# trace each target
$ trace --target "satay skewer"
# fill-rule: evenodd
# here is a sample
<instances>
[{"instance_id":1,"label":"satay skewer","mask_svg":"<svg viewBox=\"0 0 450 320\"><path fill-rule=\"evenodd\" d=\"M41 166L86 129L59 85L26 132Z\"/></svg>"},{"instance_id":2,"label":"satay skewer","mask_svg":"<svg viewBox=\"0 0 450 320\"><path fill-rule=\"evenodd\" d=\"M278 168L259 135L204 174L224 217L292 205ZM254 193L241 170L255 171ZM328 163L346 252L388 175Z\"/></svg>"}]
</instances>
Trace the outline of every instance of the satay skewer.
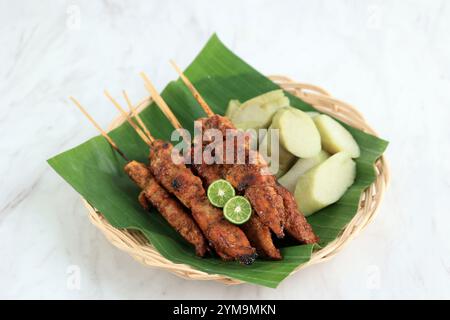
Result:
<instances>
[{"instance_id":1,"label":"satay skewer","mask_svg":"<svg viewBox=\"0 0 450 320\"><path fill-rule=\"evenodd\" d=\"M253 246L257 249L258 254L268 258L278 260L282 259L281 253L275 246L271 237L270 230L262 223L257 215L253 214L248 222L241 227ZM223 170L222 165L216 164L209 165L203 162L200 164L193 163L192 166L197 173L206 185L206 188L215 180L224 178L222 174ZM176 117L170 108L166 103L162 104L156 104L167 117L175 129L182 129L180 122L176 121ZM149 78L145 74L141 74L145 80ZM157 100L163 100L161 98Z\"/></svg>"},{"instance_id":2,"label":"satay skewer","mask_svg":"<svg viewBox=\"0 0 450 320\"><path fill-rule=\"evenodd\" d=\"M194 219L205 236L210 242L220 257L225 260L236 260L244 264L252 264L257 256L255 250L250 244L243 231L223 218L222 212L217 208L212 206L207 199L205 190L200 179L192 173L190 169L185 166L182 161L176 163L173 158L173 146L169 143L155 138L144 140L142 130L135 124L129 115L109 93L105 90L105 94L108 98L127 120L130 124L150 147L150 168L151 172L159 183L168 191L177 197L185 206L191 210ZM158 101L159 95L153 94L152 96L155 101Z\"/></svg>"},{"instance_id":3,"label":"satay skewer","mask_svg":"<svg viewBox=\"0 0 450 320\"><path fill-rule=\"evenodd\" d=\"M293 195L286 189L277 183L275 178L272 175L264 177L260 175L260 169L266 169L265 161L261 161L255 165L246 166L243 171L239 166L233 166L228 173L228 179L235 187L239 187L243 181L247 181L249 176L241 171L251 172L252 178L257 178L253 181L259 181L260 187L256 183L245 190L246 194L257 212L262 214L261 217L263 223L270 227L278 237L284 237L283 226L293 238L301 242L309 244L316 243L320 240L314 233L311 226L307 221L303 214L299 210ZM235 128L231 122L224 118L214 114L211 109L194 86L175 63L174 61L169 61L172 65L201 107L212 121L212 126L221 125L223 130L226 128ZM277 210L271 212L279 211L278 219L276 214L270 214L270 206L275 208L274 201L265 203L261 203L259 199L265 199L264 198L281 199L281 203ZM263 213L267 209L269 214ZM275 202L279 203L279 200Z\"/></svg>"},{"instance_id":4,"label":"satay skewer","mask_svg":"<svg viewBox=\"0 0 450 320\"><path fill-rule=\"evenodd\" d=\"M135 161L130 161L120 149L114 141L101 127L85 109L75 98L70 97L71 100L115 150L128 162L123 169L129 176L139 187L142 190L138 197L139 201L144 208L148 210L148 203L152 204L172 227L179 232L184 239L193 245L198 256L204 256L207 250L207 243L202 233L197 225L190 215L177 200L172 197L155 179L146 165Z\"/></svg>"}]
</instances>

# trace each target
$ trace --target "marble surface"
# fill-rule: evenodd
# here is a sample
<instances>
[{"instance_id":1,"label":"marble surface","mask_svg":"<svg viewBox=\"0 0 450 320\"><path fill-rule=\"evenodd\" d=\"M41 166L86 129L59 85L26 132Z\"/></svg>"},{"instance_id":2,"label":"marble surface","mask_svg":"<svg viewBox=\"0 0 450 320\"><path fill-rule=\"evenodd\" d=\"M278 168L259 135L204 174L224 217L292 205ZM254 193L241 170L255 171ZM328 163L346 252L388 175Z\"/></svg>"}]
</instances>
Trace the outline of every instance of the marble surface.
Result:
<instances>
[{"instance_id":1,"label":"marble surface","mask_svg":"<svg viewBox=\"0 0 450 320\"><path fill-rule=\"evenodd\" d=\"M123 298L127 299L202 298L226 299L293 298L450 298L450 251L448 198L450 193L450 125L450 4L446 1L294 1L142 1L12 1L0 0L0 128L0 298L47 298L90 299ZM97 133L67 101L67 95L76 95L104 126L116 115L102 95L103 87L117 93L125 87L135 101L146 94L137 72L144 70L151 75L159 89L176 76L166 61L173 57L182 67L190 62L213 32L217 33L230 48L265 74L285 74L301 81L321 85L337 97L356 105L382 136L391 142L386 154L392 168L392 181L379 214L372 224L331 261L305 269L286 280L275 290L251 285L227 286L218 283L186 281L162 270L145 268L111 245L90 222L78 195L44 162L47 158L82 142Z\"/></svg>"}]
</instances>

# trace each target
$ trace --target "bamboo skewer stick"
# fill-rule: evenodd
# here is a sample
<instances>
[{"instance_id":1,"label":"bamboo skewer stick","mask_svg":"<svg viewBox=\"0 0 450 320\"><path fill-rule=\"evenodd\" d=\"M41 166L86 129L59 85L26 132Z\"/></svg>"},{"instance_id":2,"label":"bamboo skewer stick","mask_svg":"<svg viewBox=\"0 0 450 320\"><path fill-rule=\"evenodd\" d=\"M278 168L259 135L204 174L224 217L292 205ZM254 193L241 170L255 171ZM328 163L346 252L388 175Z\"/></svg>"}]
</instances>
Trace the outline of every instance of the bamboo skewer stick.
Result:
<instances>
[{"instance_id":1,"label":"bamboo skewer stick","mask_svg":"<svg viewBox=\"0 0 450 320\"><path fill-rule=\"evenodd\" d=\"M139 114L135 108L133 106L126 91L124 89L123 91L123 95L127 103L132 117L134 116L136 119L141 128L145 131L144 132L148 138L152 137L147 127L142 120Z\"/></svg>"},{"instance_id":2,"label":"bamboo skewer stick","mask_svg":"<svg viewBox=\"0 0 450 320\"><path fill-rule=\"evenodd\" d=\"M176 129L181 129L182 127L175 115L167 104L160 104L162 105L157 104L158 106L168 119L174 127ZM162 100L162 97L161 98Z\"/></svg>"},{"instance_id":3,"label":"bamboo skewer stick","mask_svg":"<svg viewBox=\"0 0 450 320\"><path fill-rule=\"evenodd\" d=\"M208 116L209 117L213 116L215 114L206 102L202 97L198 91L193 85L190 81L183 73L173 60L170 60L170 63L174 68L181 78L182 80L191 92L197 101Z\"/></svg>"},{"instance_id":4,"label":"bamboo skewer stick","mask_svg":"<svg viewBox=\"0 0 450 320\"><path fill-rule=\"evenodd\" d=\"M112 103L121 113L126 119L132 127L138 134L143 141L148 145L151 146L152 141L154 141L153 135L152 137L151 134L148 138L144 133L139 127L127 113L120 105L109 93L106 89L104 92L105 95Z\"/></svg>"},{"instance_id":5,"label":"bamboo skewer stick","mask_svg":"<svg viewBox=\"0 0 450 320\"><path fill-rule=\"evenodd\" d=\"M130 161L125 155L118 147L117 145L107 133L107 132L102 129L101 127L85 109L80 103L78 100L71 96L69 98L78 108L93 125L108 142L114 150L116 150L126 161Z\"/></svg>"},{"instance_id":6,"label":"bamboo skewer stick","mask_svg":"<svg viewBox=\"0 0 450 320\"><path fill-rule=\"evenodd\" d=\"M147 89L150 93L153 99L163 112L169 120L173 123L175 128L182 128L182 127L178 120L174 117L172 113L166 113L167 110L171 110L167 104L160 95L150 80L144 72L141 72L140 74L144 81L145 85Z\"/></svg>"},{"instance_id":7,"label":"bamboo skewer stick","mask_svg":"<svg viewBox=\"0 0 450 320\"><path fill-rule=\"evenodd\" d=\"M206 102L201 96L189 79L185 76L181 70L176 64L173 60L170 60L171 65L172 65L192 94L199 104L203 109L208 116L209 117L213 116L215 115L211 108L210 108ZM259 161L265 163L264 159L260 157Z\"/></svg>"}]
</instances>

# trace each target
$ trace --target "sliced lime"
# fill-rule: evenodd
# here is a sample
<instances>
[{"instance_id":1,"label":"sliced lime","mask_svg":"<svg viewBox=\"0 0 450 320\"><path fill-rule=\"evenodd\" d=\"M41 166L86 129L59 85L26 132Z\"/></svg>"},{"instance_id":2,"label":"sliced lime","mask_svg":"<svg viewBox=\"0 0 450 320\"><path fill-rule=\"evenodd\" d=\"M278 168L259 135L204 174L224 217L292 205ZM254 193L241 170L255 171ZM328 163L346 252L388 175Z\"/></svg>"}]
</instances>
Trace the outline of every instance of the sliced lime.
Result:
<instances>
[{"instance_id":1,"label":"sliced lime","mask_svg":"<svg viewBox=\"0 0 450 320\"><path fill-rule=\"evenodd\" d=\"M223 209L224 215L227 220L235 224L242 224L246 222L250 219L252 212L251 204L245 197L239 196L235 196L227 201Z\"/></svg>"},{"instance_id":2,"label":"sliced lime","mask_svg":"<svg viewBox=\"0 0 450 320\"><path fill-rule=\"evenodd\" d=\"M232 185L226 180L221 179L215 181L208 187L207 194L209 200L214 206L222 208L226 203L230 199L235 196L235 191Z\"/></svg>"}]
</instances>

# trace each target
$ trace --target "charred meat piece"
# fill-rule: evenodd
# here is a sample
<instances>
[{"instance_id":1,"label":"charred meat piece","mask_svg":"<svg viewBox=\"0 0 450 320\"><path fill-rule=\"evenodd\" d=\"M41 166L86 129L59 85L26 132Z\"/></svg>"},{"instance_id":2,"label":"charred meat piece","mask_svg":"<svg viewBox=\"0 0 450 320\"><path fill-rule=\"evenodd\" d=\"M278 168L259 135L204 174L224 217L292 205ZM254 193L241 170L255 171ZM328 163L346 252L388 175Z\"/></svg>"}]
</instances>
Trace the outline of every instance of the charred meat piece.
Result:
<instances>
[{"instance_id":1,"label":"charred meat piece","mask_svg":"<svg viewBox=\"0 0 450 320\"><path fill-rule=\"evenodd\" d=\"M238 151L244 149L245 159L245 164L224 165L225 170L224 177L228 181L236 188L239 193L244 193L249 200L258 216L260 217L261 222L267 226L280 238L284 237L283 228L284 224L283 203L280 197L274 194L273 188L265 187L267 185L274 185L276 182L275 178L267 172L268 170L267 166L257 152L256 164L250 164L248 156L250 154L248 140L244 139L244 146L239 146L235 145L234 151L236 159ZM230 132L237 131L234 126L227 118L217 115L200 119L203 130L214 129L221 131L224 138L230 135ZM269 202L274 199L276 207L271 207ZM246 190L253 186L260 188L249 191Z\"/></svg>"},{"instance_id":2,"label":"charred meat piece","mask_svg":"<svg viewBox=\"0 0 450 320\"><path fill-rule=\"evenodd\" d=\"M253 214L249 221L242 225L242 228L250 241L250 242L257 250L258 255L267 258L275 260L281 260L282 258L280 251L276 248L273 242L271 235L270 229L263 224L258 216Z\"/></svg>"},{"instance_id":3,"label":"charred meat piece","mask_svg":"<svg viewBox=\"0 0 450 320\"><path fill-rule=\"evenodd\" d=\"M220 131L224 134L227 132L225 131L229 129L233 130L237 130L236 129L235 125L227 118L216 114L207 118L203 118L199 119L202 123L202 128L204 131L208 129L216 129Z\"/></svg>"},{"instance_id":4,"label":"charred meat piece","mask_svg":"<svg viewBox=\"0 0 450 320\"><path fill-rule=\"evenodd\" d=\"M207 118L200 118L199 120L201 123L203 133L207 137L205 134L206 130L211 129L219 130L221 133L223 138L234 138L234 159L238 159L237 151L242 152L244 157L245 163L249 163L249 159L251 142L251 136L243 131L237 129L228 118L218 115L214 115ZM266 161L262 157L257 151L254 154L255 157L254 162L260 169L264 169L267 165ZM225 142L223 145L224 149L221 154L227 154L225 149L226 145ZM240 137L239 141L244 142L243 145L238 143L237 136L241 136ZM208 139L202 143L209 143Z\"/></svg>"},{"instance_id":5,"label":"charred meat piece","mask_svg":"<svg viewBox=\"0 0 450 320\"><path fill-rule=\"evenodd\" d=\"M191 148L192 152L191 167L196 174L201 178L205 186L209 186L211 184L215 181L223 178L223 171L224 169L222 164L207 164L202 154L201 157L201 163L195 163L194 155L194 148ZM199 150L202 151L202 149Z\"/></svg>"},{"instance_id":6,"label":"charred meat piece","mask_svg":"<svg viewBox=\"0 0 450 320\"><path fill-rule=\"evenodd\" d=\"M191 208L199 198L205 197L205 191L199 178L192 174L191 170L186 167L183 163L183 159L179 158L175 159L176 155L174 154L174 159L172 159L172 150L173 146L169 143L157 139L152 145L150 152L150 167L151 171L160 184L164 186L168 191L176 196L186 207ZM179 164L174 163L175 160Z\"/></svg>"},{"instance_id":7,"label":"charred meat piece","mask_svg":"<svg viewBox=\"0 0 450 320\"><path fill-rule=\"evenodd\" d=\"M144 191L141 191L138 196L138 201L145 210L149 210L150 206L149 200L147 198Z\"/></svg>"},{"instance_id":8,"label":"charred meat piece","mask_svg":"<svg viewBox=\"0 0 450 320\"><path fill-rule=\"evenodd\" d=\"M143 190L139 197L139 202L146 208L149 203L155 207L172 227L186 240L194 246L198 256L204 256L207 249L207 243L201 231L191 216L185 210L180 203L176 200L160 185L156 181L145 164L134 161L130 161L124 168L125 171L134 182Z\"/></svg>"},{"instance_id":9,"label":"charred meat piece","mask_svg":"<svg viewBox=\"0 0 450 320\"><path fill-rule=\"evenodd\" d=\"M283 222L289 234L298 240L304 243L316 243L318 239L303 214L299 211L292 194L284 188L278 185L274 176L269 174L266 162L258 153L255 164L246 163L245 165L238 165L228 166L225 175L226 179L240 192L244 190L253 207L260 217L262 222L272 230L278 237L282 236ZM202 129L219 129L225 137L228 130L237 130L229 119L218 115L214 115L207 118L200 119L202 122ZM258 200L262 195L266 199L274 198L278 199L276 202L277 210L273 210L265 203ZM273 196L274 188L278 196L282 198L282 206L284 210L284 215L280 216L276 214L281 207L279 206L279 198ZM247 190L253 186L273 186L270 188L263 187L263 190L254 190L247 194ZM249 150L250 146L245 139L244 149ZM281 232L280 231L278 222L280 218L283 219L280 224ZM259 196L254 195L253 193L259 193ZM244 154L249 154L247 150Z\"/></svg>"}]
</instances>

